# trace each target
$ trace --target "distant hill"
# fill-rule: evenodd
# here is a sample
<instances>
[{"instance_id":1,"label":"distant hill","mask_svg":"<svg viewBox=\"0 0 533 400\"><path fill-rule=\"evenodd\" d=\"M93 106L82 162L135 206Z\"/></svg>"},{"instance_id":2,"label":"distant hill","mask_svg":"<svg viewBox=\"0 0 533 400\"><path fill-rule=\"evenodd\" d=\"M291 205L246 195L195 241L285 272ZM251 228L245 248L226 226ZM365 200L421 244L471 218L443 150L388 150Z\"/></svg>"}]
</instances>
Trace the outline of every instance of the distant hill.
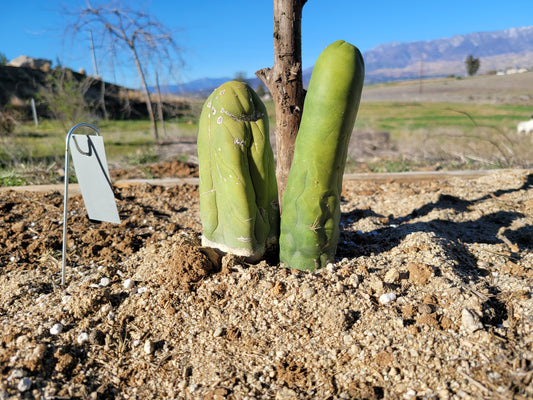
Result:
<instances>
[{"instance_id":1,"label":"distant hill","mask_svg":"<svg viewBox=\"0 0 533 400\"><path fill-rule=\"evenodd\" d=\"M186 94L192 94L201 95L205 96L210 94L215 88L228 81L233 78L227 77L223 77L221 78L202 78L185 83L182 84L172 85L161 87L161 91L164 93L169 93L181 95ZM155 92L155 87L148 88L151 92Z\"/></svg>"},{"instance_id":2,"label":"distant hill","mask_svg":"<svg viewBox=\"0 0 533 400\"><path fill-rule=\"evenodd\" d=\"M521 67L529 69L533 68L533 26L529 27L515 28L499 31L473 33L428 41L419 41L403 43L395 42L380 45L364 53L366 74L365 83L376 83L388 81L419 79L421 71L424 78L440 77L453 75L458 76L464 76L466 71L464 61L470 54L481 60L480 74L510 68ZM208 94L218 86L231 78L205 78L179 85L168 87L168 91L179 94L194 93L204 95ZM304 86L308 85L312 70L312 66L303 71ZM255 77L250 80L252 87L256 88L261 82Z\"/></svg>"},{"instance_id":3,"label":"distant hill","mask_svg":"<svg viewBox=\"0 0 533 400\"><path fill-rule=\"evenodd\" d=\"M418 41L406 43L389 43L378 46L364 53L366 68L366 79L368 83L419 78L421 70L424 77L435 77L452 75L461 76L465 75L465 59L470 55L480 59L481 65L479 73L483 73L517 67L529 68L533 67L533 27L513 28L501 31L473 33L428 41Z\"/></svg>"}]
</instances>

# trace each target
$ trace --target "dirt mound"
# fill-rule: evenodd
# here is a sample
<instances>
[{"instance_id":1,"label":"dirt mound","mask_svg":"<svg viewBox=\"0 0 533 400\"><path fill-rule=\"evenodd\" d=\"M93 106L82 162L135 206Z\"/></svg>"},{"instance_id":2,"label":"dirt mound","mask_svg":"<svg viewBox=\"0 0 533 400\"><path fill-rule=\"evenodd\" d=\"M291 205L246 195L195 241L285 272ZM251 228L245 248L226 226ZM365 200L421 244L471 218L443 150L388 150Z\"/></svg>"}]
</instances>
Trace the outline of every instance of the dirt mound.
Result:
<instances>
[{"instance_id":1,"label":"dirt mound","mask_svg":"<svg viewBox=\"0 0 533 400\"><path fill-rule=\"evenodd\" d=\"M470 179L445 177L421 181L346 181L343 193L341 231L337 262L313 273L288 270L266 261L251 266L227 256L220 260L198 245L201 231L197 186L172 186L132 185L116 189L121 225L88 221L80 196L70 200L67 280L65 289L59 288L62 194L0 191L0 398L137 398L264 399L437 398L533 398L533 193L533 174L505 171Z\"/></svg>"}]
</instances>

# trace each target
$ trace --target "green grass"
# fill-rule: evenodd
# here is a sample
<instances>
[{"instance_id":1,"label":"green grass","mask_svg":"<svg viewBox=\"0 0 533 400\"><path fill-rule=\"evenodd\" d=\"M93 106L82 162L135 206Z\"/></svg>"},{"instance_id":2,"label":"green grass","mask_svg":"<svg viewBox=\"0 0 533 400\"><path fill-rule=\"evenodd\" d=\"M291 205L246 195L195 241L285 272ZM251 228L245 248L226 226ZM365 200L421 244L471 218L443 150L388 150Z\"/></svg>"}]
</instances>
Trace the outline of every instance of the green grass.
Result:
<instances>
[{"instance_id":1,"label":"green grass","mask_svg":"<svg viewBox=\"0 0 533 400\"><path fill-rule=\"evenodd\" d=\"M346 172L353 172L361 169L378 172L389 172L423 169L432 164L448 169L519 167L531 167L533 161L530 156L531 137L516 135L516 123L531 113L530 107L525 105L471 104L399 102L362 102L356 124L356 131L363 132L388 131L390 135L392 148L399 156L393 159L380 159L361 163L350 160ZM30 171L36 170L42 171L42 175L49 177L54 169L60 169L64 161L65 139L69 128L58 122L43 120L37 128L30 122L19 124L11 135L0 137L0 186L37 183ZM152 136L149 120L128 120L124 121L94 121L104 139L109 164L120 162L133 165L159 161L158 144ZM160 140L168 142L197 137L198 119L203 101L199 100L193 106L191 114L165 121L166 134L159 123ZM268 100L265 104L268 112L272 132L275 126L274 102Z\"/></svg>"},{"instance_id":2,"label":"green grass","mask_svg":"<svg viewBox=\"0 0 533 400\"><path fill-rule=\"evenodd\" d=\"M512 105L465 104L443 103L431 103L367 102L361 104L356 125L356 129L389 130L393 135L404 130L427 129L434 129L446 127L462 128L466 130L474 128L476 123L479 126L488 126L505 130L514 130L518 121L522 120L524 115L530 114L531 106Z\"/></svg>"},{"instance_id":3,"label":"green grass","mask_svg":"<svg viewBox=\"0 0 533 400\"><path fill-rule=\"evenodd\" d=\"M0 186L11 186L41 183L43 179L49 179L49 174L38 174L34 176L28 171L36 170L43 171L53 164L59 168L64 163L65 145L66 136L70 127L66 128L62 123L43 119L36 128L32 122L25 122L18 125L13 133L5 136L0 136ZM146 120L128 120L126 121L89 121L98 128L104 140L108 163L122 163L133 165L158 161L157 151L159 146L152 133L150 122ZM196 137L198 126L198 117L188 116L165 121L165 132L159 123L159 138L161 142L175 142L185 138L191 138ZM76 130L75 134L95 134L83 127ZM14 179L18 176L24 176L24 181ZM184 155L177 154L177 158ZM56 173L55 180L59 179Z\"/></svg>"},{"instance_id":4,"label":"green grass","mask_svg":"<svg viewBox=\"0 0 533 400\"><path fill-rule=\"evenodd\" d=\"M386 170L392 172L422 168L424 164L433 164L440 168L452 169L491 168L531 168L533 160L530 155L531 137L516 134L516 123L531 113L530 106L520 105L449 103L385 102L367 102L361 104L356 124L356 131L361 132L388 131L390 135L392 148L401 154L401 157L393 161L380 160L376 166L365 165L370 170Z\"/></svg>"}]
</instances>

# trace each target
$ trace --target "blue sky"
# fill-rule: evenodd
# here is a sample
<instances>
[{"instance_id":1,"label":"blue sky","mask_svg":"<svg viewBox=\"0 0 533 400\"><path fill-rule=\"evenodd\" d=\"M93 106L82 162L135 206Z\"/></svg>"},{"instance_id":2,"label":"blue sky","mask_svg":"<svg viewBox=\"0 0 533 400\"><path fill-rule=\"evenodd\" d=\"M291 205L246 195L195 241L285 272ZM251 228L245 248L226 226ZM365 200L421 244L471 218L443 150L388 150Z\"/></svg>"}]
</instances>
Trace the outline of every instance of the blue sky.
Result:
<instances>
[{"instance_id":1,"label":"blue sky","mask_svg":"<svg viewBox=\"0 0 533 400\"><path fill-rule=\"evenodd\" d=\"M302 29L302 55L304 68L311 67L324 47L335 40L342 39L354 44L363 52L383 43L438 39L473 32L500 30L533 25L533 0L476 0L418 1L381 0L370 1L348 0L308 0L303 10ZM255 71L273 64L273 9L272 0L148 0L143 2L133 1L121 3L133 7L141 3L145 11L154 16L163 24L176 32L174 38L181 48L185 64L176 75L163 77L166 83L185 82L204 77L234 77L238 71L251 78ZM63 65L76 70L82 67L90 74L94 70L89 49L88 34L79 36L80 40L73 43L62 40L63 30L67 23L59 11L65 3L71 9L82 7L86 0L59 1L53 0L15 0L3 2L0 18L0 51L10 60L22 54L54 61L59 59ZM97 55L101 75L108 81L133 87L140 86L132 63L112 69L106 54L101 50Z\"/></svg>"}]
</instances>

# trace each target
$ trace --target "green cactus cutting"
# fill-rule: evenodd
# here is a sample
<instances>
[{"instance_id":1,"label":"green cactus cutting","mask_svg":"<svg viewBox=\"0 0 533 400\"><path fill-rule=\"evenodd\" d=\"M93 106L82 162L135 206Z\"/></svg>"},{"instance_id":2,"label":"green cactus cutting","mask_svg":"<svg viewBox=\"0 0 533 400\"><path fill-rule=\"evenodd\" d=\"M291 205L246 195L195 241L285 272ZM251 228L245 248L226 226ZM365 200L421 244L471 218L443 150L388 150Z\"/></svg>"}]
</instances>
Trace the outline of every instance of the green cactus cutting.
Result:
<instances>
[{"instance_id":1,"label":"green cactus cutting","mask_svg":"<svg viewBox=\"0 0 533 400\"><path fill-rule=\"evenodd\" d=\"M279 231L279 209L273 152L270 144L268 116L264 105L256 93L246 83L230 81L215 89L204 104L200 117L198 139L200 211L203 228L202 245L245 257L254 262L262 257L266 249L278 241Z\"/></svg>"},{"instance_id":2,"label":"green cactus cutting","mask_svg":"<svg viewBox=\"0 0 533 400\"><path fill-rule=\"evenodd\" d=\"M329 262L333 262L340 233L339 229L340 215L340 196L348 146L359 106L364 78L364 64L362 56L356 47L344 41L336 41L328 46L320 55L314 67L305 100L301 123L295 144L294 158L288 175L286 188L282 200L281 230L279 243L280 247L280 262L291 268L312 270L323 267Z\"/></svg>"}]
</instances>

